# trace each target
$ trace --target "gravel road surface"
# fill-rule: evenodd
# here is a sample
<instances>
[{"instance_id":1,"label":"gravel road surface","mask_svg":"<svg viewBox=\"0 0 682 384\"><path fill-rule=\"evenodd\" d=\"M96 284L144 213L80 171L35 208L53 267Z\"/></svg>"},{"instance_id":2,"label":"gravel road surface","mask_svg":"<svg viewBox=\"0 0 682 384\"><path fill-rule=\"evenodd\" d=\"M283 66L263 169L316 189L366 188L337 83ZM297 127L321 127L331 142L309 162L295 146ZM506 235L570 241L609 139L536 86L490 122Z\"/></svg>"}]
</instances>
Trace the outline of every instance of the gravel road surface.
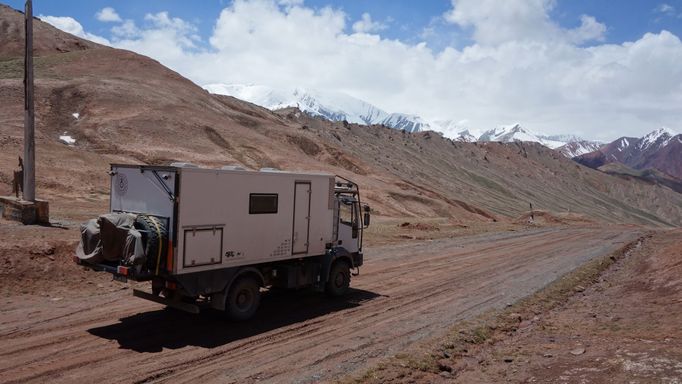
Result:
<instances>
[{"instance_id":1,"label":"gravel road surface","mask_svg":"<svg viewBox=\"0 0 682 384\"><path fill-rule=\"evenodd\" d=\"M50 298L27 295L3 298L0 319L0 383L29 382L43 383L76 382L171 382L175 383L218 382L319 382L359 373L385 358L444 333L457 321L474 316L488 309L502 307L532 293L590 259L607 254L636 239L642 231L625 227L587 228L568 227L497 233L424 242L413 242L367 249L361 275L353 278L351 294L345 299L331 300L315 292L266 292L256 319L246 323L229 323L210 313L196 316L165 309L159 305L132 297L129 288L83 298Z\"/></svg>"}]
</instances>

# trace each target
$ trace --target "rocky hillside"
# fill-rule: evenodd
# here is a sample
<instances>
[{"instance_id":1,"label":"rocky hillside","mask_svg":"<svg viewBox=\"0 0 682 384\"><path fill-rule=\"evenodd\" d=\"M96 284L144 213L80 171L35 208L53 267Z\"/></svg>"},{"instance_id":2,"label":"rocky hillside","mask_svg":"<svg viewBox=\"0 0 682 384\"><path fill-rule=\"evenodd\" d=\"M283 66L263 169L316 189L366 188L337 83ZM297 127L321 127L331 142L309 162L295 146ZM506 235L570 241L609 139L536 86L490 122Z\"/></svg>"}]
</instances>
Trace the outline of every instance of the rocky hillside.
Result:
<instances>
[{"instance_id":1,"label":"rocky hillside","mask_svg":"<svg viewBox=\"0 0 682 384\"><path fill-rule=\"evenodd\" d=\"M653 168L648 168L644 170L636 170L628 167L622 163L614 162L599 167L598 170L613 175L627 179L632 179L634 178L646 181L653 184L658 184L666 186L679 193L682 193L682 180L677 179Z\"/></svg>"},{"instance_id":2,"label":"rocky hillside","mask_svg":"<svg viewBox=\"0 0 682 384\"><path fill-rule=\"evenodd\" d=\"M38 195L51 199L52 217L81 220L108 209L108 163L166 164L172 161L186 161L212 167L235 163L254 169L269 167L291 170L318 170L342 175L359 182L376 214L397 217L449 217L453 222L513 220L528 210L529 203L545 211L581 213L601 221L661 225L682 225L682 196L664 186L612 176L584 167L541 145L532 143L464 143L453 141L432 132L409 133L381 126L368 126L321 120L291 108L275 112L226 96L213 95L155 61L134 53L96 45L59 31L36 20L37 169ZM11 172L22 149L23 98L22 65L23 15L5 6L0 6L0 139L0 195L10 192ZM71 136L76 144L64 145L59 136Z\"/></svg>"}]
</instances>

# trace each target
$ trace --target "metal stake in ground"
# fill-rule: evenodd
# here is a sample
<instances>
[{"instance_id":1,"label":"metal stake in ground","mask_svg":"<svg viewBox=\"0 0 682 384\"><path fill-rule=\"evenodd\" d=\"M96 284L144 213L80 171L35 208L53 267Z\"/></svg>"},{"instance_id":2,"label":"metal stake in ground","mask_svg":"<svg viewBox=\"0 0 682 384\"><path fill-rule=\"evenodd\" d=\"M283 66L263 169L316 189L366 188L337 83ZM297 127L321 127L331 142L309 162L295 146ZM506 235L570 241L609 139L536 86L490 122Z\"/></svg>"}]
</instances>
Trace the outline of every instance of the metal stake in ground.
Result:
<instances>
[{"instance_id":1,"label":"metal stake in ground","mask_svg":"<svg viewBox=\"0 0 682 384\"><path fill-rule=\"evenodd\" d=\"M35 202L35 137L34 126L35 122L34 109L34 88L33 65L33 27L32 0L27 0L25 4L25 58L24 77L25 99L25 121L24 144L24 160L23 199L28 201Z\"/></svg>"}]
</instances>

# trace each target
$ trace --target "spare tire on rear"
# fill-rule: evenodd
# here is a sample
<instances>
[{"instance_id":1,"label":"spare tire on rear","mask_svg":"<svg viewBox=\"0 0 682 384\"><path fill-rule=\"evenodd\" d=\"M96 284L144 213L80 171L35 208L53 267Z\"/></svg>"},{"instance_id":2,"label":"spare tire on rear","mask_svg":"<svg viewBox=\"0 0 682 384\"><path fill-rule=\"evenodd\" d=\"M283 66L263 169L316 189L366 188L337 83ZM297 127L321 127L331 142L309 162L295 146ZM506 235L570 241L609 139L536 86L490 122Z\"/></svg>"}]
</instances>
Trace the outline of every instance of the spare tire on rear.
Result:
<instances>
[{"instance_id":1,"label":"spare tire on rear","mask_svg":"<svg viewBox=\"0 0 682 384\"><path fill-rule=\"evenodd\" d=\"M151 215L138 215L133 226L142 234L142 244L146 258L144 264L150 271L156 274L160 271L166 269L166 259L168 239L168 232L163 220Z\"/></svg>"}]
</instances>

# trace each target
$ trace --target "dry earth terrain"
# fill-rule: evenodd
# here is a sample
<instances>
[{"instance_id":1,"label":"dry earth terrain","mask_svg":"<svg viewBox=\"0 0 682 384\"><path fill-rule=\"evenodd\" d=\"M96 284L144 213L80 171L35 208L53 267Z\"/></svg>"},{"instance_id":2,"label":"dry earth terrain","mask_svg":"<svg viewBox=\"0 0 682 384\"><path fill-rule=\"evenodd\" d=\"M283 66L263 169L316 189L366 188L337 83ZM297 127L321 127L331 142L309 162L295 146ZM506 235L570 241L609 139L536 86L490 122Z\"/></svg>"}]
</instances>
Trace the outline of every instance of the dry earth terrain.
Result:
<instances>
[{"instance_id":1,"label":"dry earth terrain","mask_svg":"<svg viewBox=\"0 0 682 384\"><path fill-rule=\"evenodd\" d=\"M548 227L465 236L428 241L417 241L369 248L361 275L353 279L353 292L344 300L330 300L314 292L267 292L256 319L244 324L228 323L211 313L197 316L167 310L159 305L132 298L130 291L113 283L87 284L88 277L55 265L50 282L29 291L3 296L0 323L0 342L3 346L0 373L0 382L196 382L310 382L325 381L357 373L424 340L439 337L458 321L515 302L593 258L606 255L641 236L639 229L620 227Z\"/></svg>"},{"instance_id":2,"label":"dry earth terrain","mask_svg":"<svg viewBox=\"0 0 682 384\"><path fill-rule=\"evenodd\" d=\"M682 308L682 230L648 235L627 250L600 261L609 265L602 273L600 264L589 265L528 299L503 311L498 311L474 321L461 323L437 342L422 346L369 372L353 382L372 383L390 382L401 383L486 383L501 382L526 383L682 383L682 331L679 318Z\"/></svg>"}]
</instances>

